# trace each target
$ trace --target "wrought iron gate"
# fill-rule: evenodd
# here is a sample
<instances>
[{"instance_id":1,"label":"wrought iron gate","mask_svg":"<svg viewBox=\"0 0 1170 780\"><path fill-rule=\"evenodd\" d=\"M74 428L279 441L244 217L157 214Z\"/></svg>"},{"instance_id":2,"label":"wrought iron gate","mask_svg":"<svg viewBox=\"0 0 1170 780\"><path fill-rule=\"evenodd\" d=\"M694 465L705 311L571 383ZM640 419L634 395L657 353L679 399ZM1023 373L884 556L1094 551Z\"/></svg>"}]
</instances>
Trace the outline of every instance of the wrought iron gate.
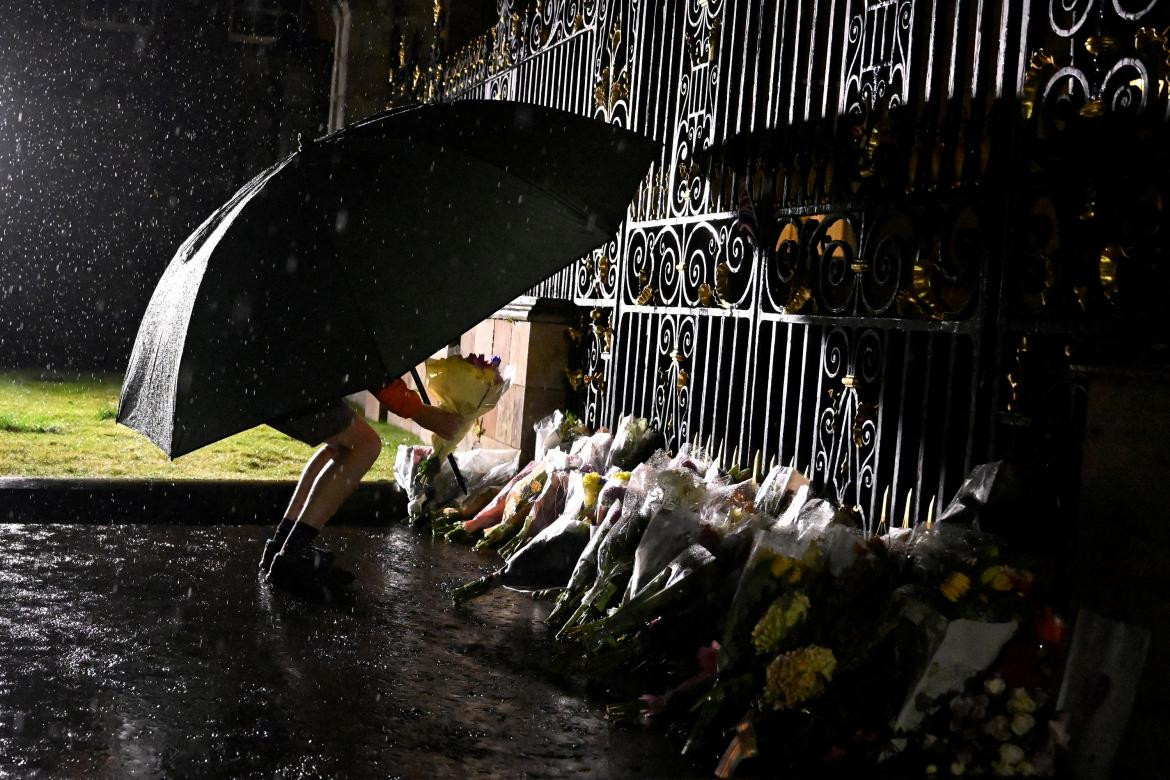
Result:
<instances>
[{"instance_id":1,"label":"wrought iron gate","mask_svg":"<svg viewBox=\"0 0 1170 780\"><path fill-rule=\"evenodd\" d=\"M1016 214L1035 214L1035 193L1017 193L1019 106L1074 101L1076 109L1111 100L1105 111L1167 100L1141 43L1141 33L1101 58L1103 28L1130 36L1157 17L1165 25L1168 2L1133 0L544 0L521 12L502 0L498 26L447 61L434 90L440 99L503 98L552 106L614 122L663 141L664 152L636 195L624 227L610 243L532 290L533 295L571 300L588 310L584 365L569 378L582 387L582 410L589 423L612 425L623 412L643 414L664 430L672 448L688 442L720 453L725 462L796 463L846 505L855 505L870 530L882 516L919 522L948 499L971 464L989 456L996 432L1018 398L1012 374L1023 326L1001 302L1012 295ZM738 218L737 193L744 189L760 212L756 232ZM1034 57L1039 44L1056 54Z\"/></svg>"}]
</instances>

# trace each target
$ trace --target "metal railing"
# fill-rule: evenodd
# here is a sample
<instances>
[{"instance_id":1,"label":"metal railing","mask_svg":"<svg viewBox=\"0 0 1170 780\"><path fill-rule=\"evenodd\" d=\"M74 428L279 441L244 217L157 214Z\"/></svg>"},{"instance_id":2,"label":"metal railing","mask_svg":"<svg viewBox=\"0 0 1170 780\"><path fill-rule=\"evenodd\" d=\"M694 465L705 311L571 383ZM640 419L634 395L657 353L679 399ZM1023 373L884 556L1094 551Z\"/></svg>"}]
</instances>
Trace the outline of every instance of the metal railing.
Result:
<instances>
[{"instance_id":1,"label":"metal railing","mask_svg":"<svg viewBox=\"0 0 1170 780\"><path fill-rule=\"evenodd\" d=\"M1020 326L1011 324L1010 262L1018 253L1018 215L1034 207L1019 194L1019 111L1030 116L1033 104L1068 104L1086 110L1164 112L1170 105L1149 58L1166 39L1142 27L1166 21L1170 0L1123 0L681 0L547 0L521 12L502 0L497 27L445 63L440 99L503 98L556 107L619 124L664 142L663 153L632 201L627 221L612 241L531 290L531 294L573 301L589 310L584 364L575 372L588 422L613 425L624 412L647 416L664 431L671 448L687 443L718 453L725 463L795 463L843 504L856 506L867 527L937 514L972 464L988 457L1003 414L1012 412L1012 369ZM753 232L740 220L738 193L751 197L759 224ZM1129 38L1093 41L1105 25Z\"/></svg>"}]
</instances>

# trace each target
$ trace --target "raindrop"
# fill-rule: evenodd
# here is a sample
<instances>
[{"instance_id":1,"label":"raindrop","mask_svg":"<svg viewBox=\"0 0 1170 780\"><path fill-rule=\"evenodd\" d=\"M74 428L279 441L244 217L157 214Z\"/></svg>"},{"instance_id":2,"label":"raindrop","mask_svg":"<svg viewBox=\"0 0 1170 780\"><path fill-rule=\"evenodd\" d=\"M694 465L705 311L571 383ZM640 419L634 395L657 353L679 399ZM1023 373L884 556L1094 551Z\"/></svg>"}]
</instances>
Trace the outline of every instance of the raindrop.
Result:
<instances>
[{"instance_id":1,"label":"raindrop","mask_svg":"<svg viewBox=\"0 0 1170 780\"><path fill-rule=\"evenodd\" d=\"M335 228L336 232L341 233L345 231L348 221L348 211L345 209L339 209L337 213Z\"/></svg>"}]
</instances>

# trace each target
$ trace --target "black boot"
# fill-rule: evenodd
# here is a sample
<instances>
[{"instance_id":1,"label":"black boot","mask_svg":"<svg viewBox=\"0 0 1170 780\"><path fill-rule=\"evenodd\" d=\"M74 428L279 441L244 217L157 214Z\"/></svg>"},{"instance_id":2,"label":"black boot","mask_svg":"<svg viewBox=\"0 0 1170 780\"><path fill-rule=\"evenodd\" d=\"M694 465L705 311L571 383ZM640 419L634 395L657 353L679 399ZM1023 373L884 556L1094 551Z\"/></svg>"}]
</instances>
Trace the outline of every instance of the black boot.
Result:
<instances>
[{"instance_id":1,"label":"black boot","mask_svg":"<svg viewBox=\"0 0 1170 780\"><path fill-rule=\"evenodd\" d=\"M262 575L267 575L276 554L280 551L296 522L291 518L286 517L281 520L272 537L265 544L258 568Z\"/></svg>"},{"instance_id":2,"label":"black boot","mask_svg":"<svg viewBox=\"0 0 1170 780\"><path fill-rule=\"evenodd\" d=\"M334 556L332 552L312 546L311 542L318 530L298 521L293 528L280 551L274 555L266 577L267 582L277 587L293 590L343 586L353 581L354 577L350 572L335 568L333 564Z\"/></svg>"}]
</instances>

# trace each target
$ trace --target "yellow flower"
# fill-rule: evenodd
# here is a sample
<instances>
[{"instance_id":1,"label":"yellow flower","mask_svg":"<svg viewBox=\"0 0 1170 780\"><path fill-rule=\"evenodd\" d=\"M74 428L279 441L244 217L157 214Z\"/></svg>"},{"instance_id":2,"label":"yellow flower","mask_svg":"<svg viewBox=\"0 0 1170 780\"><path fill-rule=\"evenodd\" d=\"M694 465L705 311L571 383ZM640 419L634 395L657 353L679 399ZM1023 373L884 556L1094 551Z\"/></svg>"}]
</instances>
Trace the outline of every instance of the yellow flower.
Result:
<instances>
[{"instance_id":1,"label":"yellow flower","mask_svg":"<svg viewBox=\"0 0 1170 780\"><path fill-rule=\"evenodd\" d=\"M1028 693L1024 688L1015 688L1011 692L1007 705L1008 711L1014 715L1025 714L1029 714L1036 711L1038 704Z\"/></svg>"},{"instance_id":2,"label":"yellow flower","mask_svg":"<svg viewBox=\"0 0 1170 780\"><path fill-rule=\"evenodd\" d=\"M778 578L787 573L794 563L793 559L786 556L776 556L771 565L771 572L774 577Z\"/></svg>"},{"instance_id":3,"label":"yellow flower","mask_svg":"<svg viewBox=\"0 0 1170 780\"><path fill-rule=\"evenodd\" d=\"M945 598L952 602L956 602L965 596L969 591L971 584L970 578L966 574L959 572L953 572L940 584L940 589Z\"/></svg>"},{"instance_id":4,"label":"yellow flower","mask_svg":"<svg viewBox=\"0 0 1170 780\"><path fill-rule=\"evenodd\" d=\"M590 472L582 476L582 485L585 492L584 503L585 510L592 508L596 503L601 489L603 485L604 479L601 475L595 472Z\"/></svg>"},{"instance_id":5,"label":"yellow flower","mask_svg":"<svg viewBox=\"0 0 1170 780\"><path fill-rule=\"evenodd\" d=\"M1019 746L1010 743L999 746L999 756L1002 763L1010 766L1017 764L1025 758L1026 754Z\"/></svg>"},{"instance_id":6,"label":"yellow flower","mask_svg":"<svg viewBox=\"0 0 1170 780\"><path fill-rule=\"evenodd\" d=\"M837 662L832 649L811 645L779 655L767 668L764 698L776 710L794 709L803 703L824 694L827 684L832 678Z\"/></svg>"},{"instance_id":7,"label":"yellow flower","mask_svg":"<svg viewBox=\"0 0 1170 780\"><path fill-rule=\"evenodd\" d=\"M984 571L981 577L981 582L996 591L1005 592L1011 590L1013 586L1013 580L1008 567L998 565L989 567Z\"/></svg>"},{"instance_id":8,"label":"yellow flower","mask_svg":"<svg viewBox=\"0 0 1170 780\"><path fill-rule=\"evenodd\" d=\"M1013 717L1011 724L1011 731L1018 736L1022 736L1032 729L1035 724L1034 717L1026 712L1021 712Z\"/></svg>"},{"instance_id":9,"label":"yellow flower","mask_svg":"<svg viewBox=\"0 0 1170 780\"><path fill-rule=\"evenodd\" d=\"M775 652L793 628L804 621L810 607L810 601L805 593L788 593L778 598L768 609L752 631L752 640L757 651L761 654Z\"/></svg>"}]
</instances>

